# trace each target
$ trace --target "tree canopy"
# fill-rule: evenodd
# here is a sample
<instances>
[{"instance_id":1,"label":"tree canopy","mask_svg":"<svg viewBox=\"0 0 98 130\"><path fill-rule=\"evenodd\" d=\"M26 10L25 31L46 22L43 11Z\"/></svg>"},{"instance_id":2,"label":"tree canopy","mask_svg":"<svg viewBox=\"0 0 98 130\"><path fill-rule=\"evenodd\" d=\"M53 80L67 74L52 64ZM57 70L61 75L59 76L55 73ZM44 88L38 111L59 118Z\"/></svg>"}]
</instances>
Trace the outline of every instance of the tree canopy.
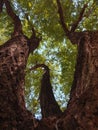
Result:
<instances>
[{"instance_id":1,"label":"tree canopy","mask_svg":"<svg viewBox=\"0 0 98 130\"><path fill-rule=\"evenodd\" d=\"M73 75L75 68L77 50L77 46L71 44L69 40L66 37L60 22L60 19L58 13L58 8L56 0L23 0L11 0L11 4L14 9L16 13L20 18L22 22L23 28L24 33L30 38L32 30L32 26L36 31L37 35L42 37L42 40L39 47L34 51L34 53L29 56L26 73L26 82L25 87L26 102L28 109L32 110L33 112L38 113L40 113L38 100L39 96L40 82L42 77L43 71L41 68L39 68L35 70L29 71L29 69L33 66L37 64L46 64L50 69L51 77L51 81L56 99L63 110L65 109L67 102L69 99L69 94L71 86L73 79ZM98 29L98 13L97 15L98 8L98 4L97 0L61 0L61 3L64 14L64 19L69 30L71 29L71 27L79 18L81 10L85 7L83 6L86 5L86 9L85 10L83 19L79 23L76 30L77 31L96 30ZM12 21L10 17L6 14L5 7L0 15L0 44L2 44L9 39L13 30ZM66 99L66 104L65 102Z\"/></svg>"}]
</instances>

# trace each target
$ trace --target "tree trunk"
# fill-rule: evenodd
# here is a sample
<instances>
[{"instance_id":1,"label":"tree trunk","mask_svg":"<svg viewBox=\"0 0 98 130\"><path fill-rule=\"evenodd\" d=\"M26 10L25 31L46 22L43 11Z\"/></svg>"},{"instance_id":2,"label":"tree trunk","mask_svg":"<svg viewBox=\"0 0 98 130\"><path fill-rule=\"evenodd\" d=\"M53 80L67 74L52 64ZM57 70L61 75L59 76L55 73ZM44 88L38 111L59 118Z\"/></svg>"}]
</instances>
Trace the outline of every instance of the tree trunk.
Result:
<instances>
[{"instance_id":1,"label":"tree trunk","mask_svg":"<svg viewBox=\"0 0 98 130\"><path fill-rule=\"evenodd\" d=\"M14 26L14 31L10 40L5 43L4 45L0 46L0 130L34 130L35 125L36 121L33 116L32 113L27 110L25 106L24 93L25 74L25 70L27 62L28 57L30 53L34 51L38 46L40 42L41 39L36 37L35 31L33 27L32 30L32 35L30 39L29 39L23 34L21 21L20 21L19 17L15 14L10 4L10 1L6 0L1 0L0 3L0 14L2 11L3 4L5 4L7 12L8 15L12 18Z\"/></svg>"},{"instance_id":2,"label":"tree trunk","mask_svg":"<svg viewBox=\"0 0 98 130\"><path fill-rule=\"evenodd\" d=\"M98 130L98 31L94 32L83 32L81 38L78 48L78 52L76 68L75 74L70 96L70 100L68 104L67 110L65 111L65 115L59 119L58 124L59 130Z\"/></svg>"},{"instance_id":3,"label":"tree trunk","mask_svg":"<svg viewBox=\"0 0 98 130\"><path fill-rule=\"evenodd\" d=\"M24 89L25 69L29 52L29 48L27 44L28 43L28 39L24 36L22 35L20 35L13 38L0 47L0 130L32 130L29 127L33 126L33 123L31 123L32 125L27 127L28 123L32 122L33 118L32 114L28 111L27 110L25 106L24 95ZM25 125L25 129L24 128Z\"/></svg>"}]
</instances>

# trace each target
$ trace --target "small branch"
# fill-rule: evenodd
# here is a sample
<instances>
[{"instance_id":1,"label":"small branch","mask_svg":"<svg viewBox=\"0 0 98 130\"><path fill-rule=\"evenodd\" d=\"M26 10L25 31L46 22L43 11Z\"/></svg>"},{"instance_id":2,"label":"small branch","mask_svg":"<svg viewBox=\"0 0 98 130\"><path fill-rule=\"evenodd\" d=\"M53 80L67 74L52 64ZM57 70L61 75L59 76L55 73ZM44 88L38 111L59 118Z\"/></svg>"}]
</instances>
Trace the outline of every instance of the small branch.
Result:
<instances>
[{"instance_id":1,"label":"small branch","mask_svg":"<svg viewBox=\"0 0 98 130\"><path fill-rule=\"evenodd\" d=\"M60 1L61 0L55 0L57 1L58 11L60 19L61 24L64 31L66 35L67 36L69 32L69 31L66 24L65 23L63 11Z\"/></svg>"},{"instance_id":2,"label":"small branch","mask_svg":"<svg viewBox=\"0 0 98 130\"><path fill-rule=\"evenodd\" d=\"M31 70L29 71L34 70L41 67L42 68L43 68L47 71L49 71L49 67L47 65L43 64L36 64L36 65L32 67L28 70Z\"/></svg>"},{"instance_id":3,"label":"small branch","mask_svg":"<svg viewBox=\"0 0 98 130\"><path fill-rule=\"evenodd\" d=\"M88 10L84 16L84 17L88 18L92 13L94 10L95 6L95 2L91 3L93 4L88 8Z\"/></svg>"},{"instance_id":4,"label":"small branch","mask_svg":"<svg viewBox=\"0 0 98 130\"><path fill-rule=\"evenodd\" d=\"M13 35L23 34L22 33L22 26L21 22L19 18L14 12L11 6L9 1L8 0L4 0L5 5L7 10L8 15L13 19L14 27L14 31Z\"/></svg>"},{"instance_id":5,"label":"small branch","mask_svg":"<svg viewBox=\"0 0 98 130\"><path fill-rule=\"evenodd\" d=\"M71 28L71 32L74 32L78 26L80 22L83 18L84 13L86 8L87 8L88 5L86 4L85 3L80 13L78 18L75 23L74 22Z\"/></svg>"}]
</instances>

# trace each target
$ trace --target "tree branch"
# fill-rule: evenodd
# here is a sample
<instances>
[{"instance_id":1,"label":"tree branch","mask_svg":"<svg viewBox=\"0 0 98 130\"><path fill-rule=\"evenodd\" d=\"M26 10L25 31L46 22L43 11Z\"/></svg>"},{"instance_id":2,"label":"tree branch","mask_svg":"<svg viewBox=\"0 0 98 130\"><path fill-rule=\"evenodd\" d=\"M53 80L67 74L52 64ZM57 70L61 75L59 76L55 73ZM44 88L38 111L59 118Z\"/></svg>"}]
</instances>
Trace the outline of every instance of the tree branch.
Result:
<instances>
[{"instance_id":1,"label":"tree branch","mask_svg":"<svg viewBox=\"0 0 98 130\"><path fill-rule=\"evenodd\" d=\"M69 31L66 24L65 23L63 11L60 1L61 0L55 0L57 1L58 11L60 19L61 24L64 31L66 35L66 37L69 33Z\"/></svg>"},{"instance_id":2,"label":"tree branch","mask_svg":"<svg viewBox=\"0 0 98 130\"><path fill-rule=\"evenodd\" d=\"M92 13L94 10L95 6L95 2L93 1L92 5L88 8L88 10L84 16L84 17L88 18Z\"/></svg>"},{"instance_id":3,"label":"tree branch","mask_svg":"<svg viewBox=\"0 0 98 130\"><path fill-rule=\"evenodd\" d=\"M5 5L7 10L8 15L13 19L14 27L14 31L13 35L16 36L14 35L22 34L22 26L21 22L19 18L14 12L11 6L9 1L8 0L4 0Z\"/></svg>"},{"instance_id":4,"label":"tree branch","mask_svg":"<svg viewBox=\"0 0 98 130\"><path fill-rule=\"evenodd\" d=\"M34 70L41 67L42 68L43 68L47 71L49 71L49 67L47 65L43 64L36 64L36 65L32 67L28 70L31 70L29 71Z\"/></svg>"},{"instance_id":5,"label":"tree branch","mask_svg":"<svg viewBox=\"0 0 98 130\"><path fill-rule=\"evenodd\" d=\"M85 4L84 5L80 13L78 18L75 23L74 22L71 28L71 32L74 32L78 26L80 22L83 18L84 13L86 8L87 8L87 3Z\"/></svg>"}]
</instances>

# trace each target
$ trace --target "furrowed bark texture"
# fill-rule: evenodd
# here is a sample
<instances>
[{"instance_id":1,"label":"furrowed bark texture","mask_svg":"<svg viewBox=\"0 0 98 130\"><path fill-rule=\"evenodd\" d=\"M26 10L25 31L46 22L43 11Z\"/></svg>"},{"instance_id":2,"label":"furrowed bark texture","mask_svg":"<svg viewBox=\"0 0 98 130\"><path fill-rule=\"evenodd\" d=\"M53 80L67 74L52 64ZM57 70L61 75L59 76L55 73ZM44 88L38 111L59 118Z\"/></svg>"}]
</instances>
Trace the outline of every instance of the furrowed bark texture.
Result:
<instances>
[{"instance_id":1,"label":"furrowed bark texture","mask_svg":"<svg viewBox=\"0 0 98 130\"><path fill-rule=\"evenodd\" d=\"M28 39L24 36L23 35L19 35L19 36L13 38L5 43L4 45L0 46L0 130L29 130L33 130L33 118L32 114L28 111L27 110L25 106L24 96L24 92L25 70L26 65L28 56L29 54ZM29 127L28 125L29 123ZM32 125L32 129L31 128Z\"/></svg>"},{"instance_id":2,"label":"furrowed bark texture","mask_svg":"<svg viewBox=\"0 0 98 130\"><path fill-rule=\"evenodd\" d=\"M29 40L22 32L22 27L21 22L19 18L14 12L11 6L10 1L6 0L1 0L0 3L0 12L2 12L2 8L3 4L5 4L7 12L8 15L13 19L14 27L14 32L12 35L11 39L4 44L5 45L0 46L0 130L34 130L34 127L36 127L36 121L33 117L32 113L31 113L27 110L25 106L24 93L25 87L24 89L25 79L25 70L27 62L28 57L30 53L34 51L38 46L40 41L40 39L35 36L33 38L33 34Z\"/></svg>"},{"instance_id":3,"label":"furrowed bark texture","mask_svg":"<svg viewBox=\"0 0 98 130\"><path fill-rule=\"evenodd\" d=\"M70 96L70 100L66 111L64 117L61 118L58 124L59 130L98 130L98 31L94 32L83 32L81 36L81 38L78 49L78 53L76 69L74 77L74 79Z\"/></svg>"}]
</instances>

